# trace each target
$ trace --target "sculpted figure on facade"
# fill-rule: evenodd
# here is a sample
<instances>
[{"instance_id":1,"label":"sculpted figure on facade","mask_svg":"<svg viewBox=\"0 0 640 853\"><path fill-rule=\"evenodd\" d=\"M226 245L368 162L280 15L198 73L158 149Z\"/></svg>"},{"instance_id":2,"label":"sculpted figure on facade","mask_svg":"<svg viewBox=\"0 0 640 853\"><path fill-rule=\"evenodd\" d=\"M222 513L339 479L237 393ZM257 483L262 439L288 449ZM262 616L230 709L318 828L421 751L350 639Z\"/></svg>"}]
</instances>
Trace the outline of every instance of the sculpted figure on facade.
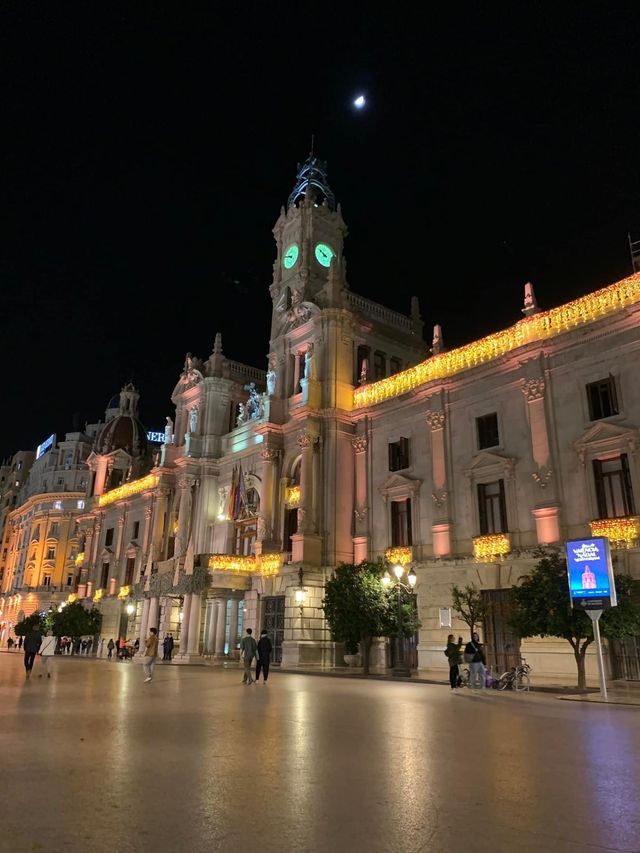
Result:
<instances>
[{"instance_id":1,"label":"sculpted figure on facade","mask_svg":"<svg viewBox=\"0 0 640 853\"><path fill-rule=\"evenodd\" d=\"M262 400L260 395L256 388L255 383L251 382L244 386L244 390L249 391L249 397L245 406L245 420L249 421L259 419L262 413Z\"/></svg>"},{"instance_id":2,"label":"sculpted figure on facade","mask_svg":"<svg viewBox=\"0 0 640 853\"><path fill-rule=\"evenodd\" d=\"M197 431L198 425L199 413L198 408L195 406L191 408L189 418L189 431L193 436Z\"/></svg>"},{"instance_id":3,"label":"sculpted figure on facade","mask_svg":"<svg viewBox=\"0 0 640 853\"><path fill-rule=\"evenodd\" d=\"M267 396L271 397L275 395L276 391L276 387L277 375L275 369L274 370L275 365L270 362L268 371L266 377Z\"/></svg>"},{"instance_id":4,"label":"sculpted figure on facade","mask_svg":"<svg viewBox=\"0 0 640 853\"><path fill-rule=\"evenodd\" d=\"M168 415L166 418L165 435L164 445L170 445L173 443L174 425L173 420Z\"/></svg>"}]
</instances>

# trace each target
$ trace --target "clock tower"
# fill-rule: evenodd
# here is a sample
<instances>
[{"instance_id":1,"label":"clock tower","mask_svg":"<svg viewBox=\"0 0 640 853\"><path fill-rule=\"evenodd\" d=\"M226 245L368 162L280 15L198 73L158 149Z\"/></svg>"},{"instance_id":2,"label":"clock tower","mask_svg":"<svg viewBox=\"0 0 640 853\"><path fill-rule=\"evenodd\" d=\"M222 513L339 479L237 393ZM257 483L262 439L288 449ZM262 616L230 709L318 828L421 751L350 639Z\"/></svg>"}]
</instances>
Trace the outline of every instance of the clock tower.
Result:
<instances>
[{"instance_id":1,"label":"clock tower","mask_svg":"<svg viewBox=\"0 0 640 853\"><path fill-rule=\"evenodd\" d=\"M347 229L328 181L326 164L311 153L304 164L299 164L295 185L288 199L286 211L283 207L273 230L277 248L273 279L270 289L274 308L271 338L276 337L280 331L281 317L293 305L305 302L327 304L327 292L332 265L334 276L337 269L343 269L343 242Z\"/></svg>"}]
</instances>

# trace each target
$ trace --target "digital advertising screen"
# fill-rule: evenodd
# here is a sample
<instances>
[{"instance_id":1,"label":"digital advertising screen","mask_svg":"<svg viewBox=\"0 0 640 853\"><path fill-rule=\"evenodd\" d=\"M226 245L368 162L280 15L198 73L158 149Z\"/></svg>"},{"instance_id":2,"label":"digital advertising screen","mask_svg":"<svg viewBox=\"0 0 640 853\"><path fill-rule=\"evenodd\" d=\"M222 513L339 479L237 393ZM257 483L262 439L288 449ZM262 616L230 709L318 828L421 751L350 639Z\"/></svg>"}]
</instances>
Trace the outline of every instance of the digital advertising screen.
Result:
<instances>
[{"instance_id":1,"label":"digital advertising screen","mask_svg":"<svg viewBox=\"0 0 640 853\"><path fill-rule=\"evenodd\" d=\"M608 539L602 537L569 541L566 546L569 587L572 607L585 610L597 610L616 605L616 594Z\"/></svg>"}]
</instances>

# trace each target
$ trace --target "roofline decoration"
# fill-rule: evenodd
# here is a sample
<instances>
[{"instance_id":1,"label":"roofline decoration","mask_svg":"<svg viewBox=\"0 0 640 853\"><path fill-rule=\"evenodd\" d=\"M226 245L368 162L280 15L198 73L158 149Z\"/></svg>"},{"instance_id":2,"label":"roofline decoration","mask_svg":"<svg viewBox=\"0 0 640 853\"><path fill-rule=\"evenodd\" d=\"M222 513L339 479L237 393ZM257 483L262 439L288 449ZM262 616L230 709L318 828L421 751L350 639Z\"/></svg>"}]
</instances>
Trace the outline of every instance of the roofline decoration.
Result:
<instances>
[{"instance_id":1,"label":"roofline decoration","mask_svg":"<svg viewBox=\"0 0 640 853\"><path fill-rule=\"evenodd\" d=\"M102 507L119 500L133 496L147 490L155 488L159 481L159 476L155 474L150 474L144 477L124 484L100 495L98 499L98 505Z\"/></svg>"},{"instance_id":2,"label":"roofline decoration","mask_svg":"<svg viewBox=\"0 0 640 853\"><path fill-rule=\"evenodd\" d=\"M377 404L399 396L431 381L447 378L463 371L489 362L528 344L549 339L598 320L625 307L640 302L640 272L618 282L558 307L526 317L510 327L455 349L437 354L415 366L387 378L354 390L354 409Z\"/></svg>"}]
</instances>

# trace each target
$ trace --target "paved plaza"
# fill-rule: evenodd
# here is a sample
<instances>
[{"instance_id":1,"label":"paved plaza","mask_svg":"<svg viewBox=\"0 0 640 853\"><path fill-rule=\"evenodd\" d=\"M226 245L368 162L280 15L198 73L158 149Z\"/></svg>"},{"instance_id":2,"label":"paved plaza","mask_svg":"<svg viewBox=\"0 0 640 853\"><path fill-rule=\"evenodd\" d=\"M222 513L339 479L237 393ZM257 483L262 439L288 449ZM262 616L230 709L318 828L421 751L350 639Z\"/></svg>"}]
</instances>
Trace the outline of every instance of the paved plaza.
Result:
<instances>
[{"instance_id":1,"label":"paved plaza","mask_svg":"<svg viewBox=\"0 0 640 853\"><path fill-rule=\"evenodd\" d=\"M472 853L479 851L585 853L589 851L640 851L639 708L561 702L551 696L451 693L446 686L328 678L273 672L267 685L242 686L240 670L157 665L155 681L145 685L139 664L56 658L52 680L37 678L39 663L27 683L19 654L0 654L0 692L3 795L0 800L0 850L15 853L127 853L131 851L183 853L286 853L300 851L371 853Z\"/></svg>"}]
</instances>

